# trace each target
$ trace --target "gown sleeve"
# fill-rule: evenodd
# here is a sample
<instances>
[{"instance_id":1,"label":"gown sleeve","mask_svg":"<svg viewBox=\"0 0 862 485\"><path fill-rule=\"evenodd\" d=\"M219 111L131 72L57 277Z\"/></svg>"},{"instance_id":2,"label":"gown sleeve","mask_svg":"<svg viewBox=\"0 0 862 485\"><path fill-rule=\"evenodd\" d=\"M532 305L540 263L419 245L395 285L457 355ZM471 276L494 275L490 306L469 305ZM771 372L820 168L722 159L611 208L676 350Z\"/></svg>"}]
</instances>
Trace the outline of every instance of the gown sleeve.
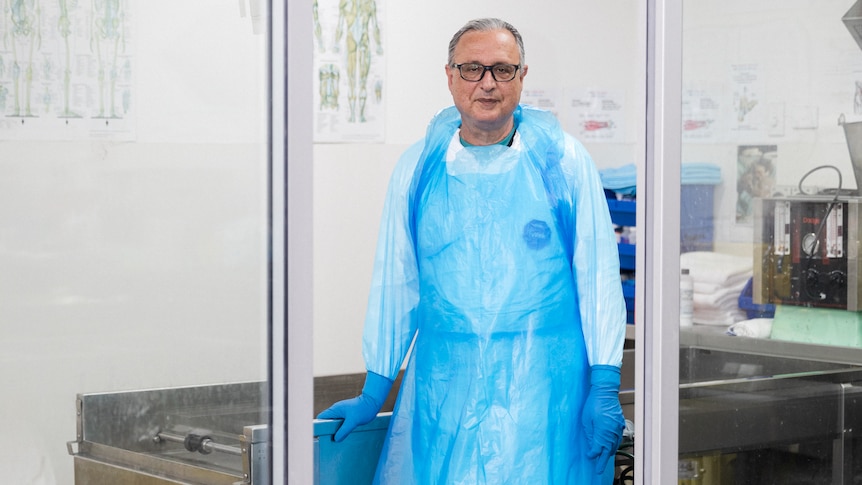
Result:
<instances>
[{"instance_id":1,"label":"gown sleeve","mask_svg":"<svg viewBox=\"0 0 862 485\"><path fill-rule=\"evenodd\" d=\"M391 176L381 219L363 334L363 356L368 371L394 380L398 373L409 349L417 328L416 311L419 301L418 268L409 223L409 192L414 172L425 142L420 141L410 147L402 154Z\"/></svg>"},{"instance_id":2,"label":"gown sleeve","mask_svg":"<svg viewBox=\"0 0 862 485\"><path fill-rule=\"evenodd\" d=\"M621 366L626 326L626 313L620 277L618 247L599 174L590 155L580 143L571 136L566 135L566 152L564 168L572 179L573 257L572 269L578 294L582 327L590 365L606 365Z\"/></svg>"}]
</instances>

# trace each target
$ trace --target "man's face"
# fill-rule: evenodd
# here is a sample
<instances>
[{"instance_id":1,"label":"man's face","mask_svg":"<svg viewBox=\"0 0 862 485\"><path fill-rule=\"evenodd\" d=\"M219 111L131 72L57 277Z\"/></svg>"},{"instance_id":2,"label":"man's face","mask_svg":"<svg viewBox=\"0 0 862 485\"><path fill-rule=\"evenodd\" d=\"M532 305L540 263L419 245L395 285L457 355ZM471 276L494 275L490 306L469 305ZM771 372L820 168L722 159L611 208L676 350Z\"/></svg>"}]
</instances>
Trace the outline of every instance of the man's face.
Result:
<instances>
[{"instance_id":1,"label":"man's face","mask_svg":"<svg viewBox=\"0 0 862 485\"><path fill-rule=\"evenodd\" d=\"M518 70L514 79L507 82L496 82L488 70L480 81L472 82L462 79L457 68L447 66L448 85L455 104L462 117L462 125L464 129L482 132L495 132L506 127L519 101L522 88L522 81L527 71L527 67L523 66ZM520 64L520 57L517 42L511 33L506 30L472 31L463 35L456 46L453 58L453 64L476 63L487 66L498 64Z\"/></svg>"}]
</instances>

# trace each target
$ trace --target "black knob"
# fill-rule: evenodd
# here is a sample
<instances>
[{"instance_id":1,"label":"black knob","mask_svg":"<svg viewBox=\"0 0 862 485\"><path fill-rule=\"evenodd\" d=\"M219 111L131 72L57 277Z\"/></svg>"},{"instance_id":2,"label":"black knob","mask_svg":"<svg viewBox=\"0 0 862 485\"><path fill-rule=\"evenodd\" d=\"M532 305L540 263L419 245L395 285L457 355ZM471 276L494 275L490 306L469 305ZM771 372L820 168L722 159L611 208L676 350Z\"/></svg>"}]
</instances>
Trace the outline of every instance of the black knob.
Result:
<instances>
[{"instance_id":1,"label":"black knob","mask_svg":"<svg viewBox=\"0 0 862 485\"><path fill-rule=\"evenodd\" d=\"M212 450L204 446L207 443L212 441L211 437L194 433L188 433L184 440L184 447L191 452L199 452L202 454L209 454Z\"/></svg>"},{"instance_id":2,"label":"black knob","mask_svg":"<svg viewBox=\"0 0 862 485\"><path fill-rule=\"evenodd\" d=\"M847 279L845 274L840 271L832 271L830 275L829 281L831 286L837 288L842 288L846 286Z\"/></svg>"}]
</instances>

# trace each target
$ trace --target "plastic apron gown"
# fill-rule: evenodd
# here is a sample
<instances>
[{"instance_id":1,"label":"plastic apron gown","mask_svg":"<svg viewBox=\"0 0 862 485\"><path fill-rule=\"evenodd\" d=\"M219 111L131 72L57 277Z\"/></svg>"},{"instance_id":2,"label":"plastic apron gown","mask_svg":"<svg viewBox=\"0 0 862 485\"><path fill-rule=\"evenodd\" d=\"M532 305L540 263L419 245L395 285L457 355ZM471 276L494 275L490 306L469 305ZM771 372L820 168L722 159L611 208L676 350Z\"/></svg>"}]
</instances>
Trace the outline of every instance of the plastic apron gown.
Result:
<instances>
[{"instance_id":1,"label":"plastic apron gown","mask_svg":"<svg viewBox=\"0 0 862 485\"><path fill-rule=\"evenodd\" d=\"M527 125L519 127L514 146L461 147L456 130L429 131L427 148L413 176L415 195L412 214L420 298L416 312L418 330L374 483L393 484L580 484L601 483L589 459L580 421L581 409L589 388L589 366L582 333L570 257L551 205L541 169L527 154L532 136Z\"/></svg>"}]
</instances>

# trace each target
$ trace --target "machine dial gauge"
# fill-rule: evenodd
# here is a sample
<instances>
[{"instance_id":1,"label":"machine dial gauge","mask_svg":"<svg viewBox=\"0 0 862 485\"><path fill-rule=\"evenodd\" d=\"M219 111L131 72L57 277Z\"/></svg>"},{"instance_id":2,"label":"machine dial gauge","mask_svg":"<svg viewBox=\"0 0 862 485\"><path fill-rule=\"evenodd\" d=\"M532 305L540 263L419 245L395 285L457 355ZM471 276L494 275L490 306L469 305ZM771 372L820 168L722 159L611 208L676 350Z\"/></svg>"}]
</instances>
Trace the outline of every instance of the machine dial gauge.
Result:
<instances>
[{"instance_id":1,"label":"machine dial gauge","mask_svg":"<svg viewBox=\"0 0 862 485\"><path fill-rule=\"evenodd\" d=\"M814 256L818 249L819 243L817 237L814 233L808 233L803 236L801 243L803 252L809 256Z\"/></svg>"}]
</instances>

